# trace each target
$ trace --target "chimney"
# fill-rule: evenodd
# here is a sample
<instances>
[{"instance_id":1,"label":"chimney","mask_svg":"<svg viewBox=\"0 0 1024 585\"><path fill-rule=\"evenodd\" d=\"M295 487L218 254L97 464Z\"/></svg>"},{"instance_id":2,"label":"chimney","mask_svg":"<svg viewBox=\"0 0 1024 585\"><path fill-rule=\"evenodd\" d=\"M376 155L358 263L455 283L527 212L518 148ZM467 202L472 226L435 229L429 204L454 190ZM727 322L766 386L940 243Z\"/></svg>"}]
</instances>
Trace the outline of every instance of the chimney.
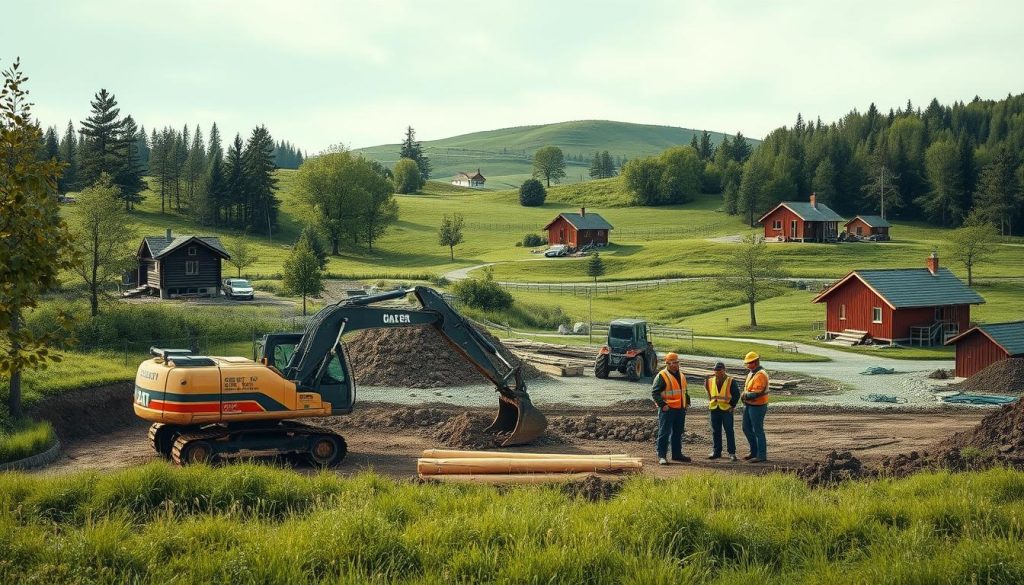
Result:
<instances>
[{"instance_id":1,"label":"chimney","mask_svg":"<svg viewBox=\"0 0 1024 585\"><path fill-rule=\"evenodd\" d=\"M936 251L932 250L931 254L927 259L927 267L930 273L934 276L937 272L939 268L939 259L937 255Z\"/></svg>"},{"instance_id":2,"label":"chimney","mask_svg":"<svg viewBox=\"0 0 1024 585\"><path fill-rule=\"evenodd\" d=\"M581 217L585 217L585 207L581 207L580 210L580 215Z\"/></svg>"},{"instance_id":3,"label":"chimney","mask_svg":"<svg viewBox=\"0 0 1024 585\"><path fill-rule=\"evenodd\" d=\"M167 228L166 231L166 239L170 240L173 239L172 229L171 228Z\"/></svg>"},{"instance_id":4,"label":"chimney","mask_svg":"<svg viewBox=\"0 0 1024 585\"><path fill-rule=\"evenodd\" d=\"M809 197L811 207L816 209L817 208L816 195L813 191Z\"/></svg>"}]
</instances>

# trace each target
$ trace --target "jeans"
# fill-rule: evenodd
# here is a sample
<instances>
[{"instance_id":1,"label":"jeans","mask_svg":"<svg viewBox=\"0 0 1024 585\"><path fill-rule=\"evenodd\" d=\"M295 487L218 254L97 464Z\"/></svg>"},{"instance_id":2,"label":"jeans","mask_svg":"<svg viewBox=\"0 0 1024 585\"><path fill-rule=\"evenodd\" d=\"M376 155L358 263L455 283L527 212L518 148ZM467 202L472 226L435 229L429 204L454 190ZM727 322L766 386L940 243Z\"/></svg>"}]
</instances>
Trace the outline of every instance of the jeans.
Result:
<instances>
[{"instance_id":1,"label":"jeans","mask_svg":"<svg viewBox=\"0 0 1024 585\"><path fill-rule=\"evenodd\" d=\"M767 410L767 405L756 406L746 405L744 407L742 428L750 447L750 454L762 460L767 460L766 439L764 429L764 421Z\"/></svg>"},{"instance_id":2,"label":"jeans","mask_svg":"<svg viewBox=\"0 0 1024 585\"><path fill-rule=\"evenodd\" d=\"M684 431L685 423L685 409L670 409L666 411L659 410L658 417L659 427L656 444L658 458L665 458L667 453L670 440L671 438L672 457L678 457L682 456L682 435Z\"/></svg>"},{"instance_id":3,"label":"jeans","mask_svg":"<svg viewBox=\"0 0 1024 585\"><path fill-rule=\"evenodd\" d=\"M722 433L723 427L726 435L728 453L735 456L736 450L733 417L733 411L725 411L718 409L714 409L710 411L710 423L712 432L713 446L713 455L720 456L722 452Z\"/></svg>"}]
</instances>

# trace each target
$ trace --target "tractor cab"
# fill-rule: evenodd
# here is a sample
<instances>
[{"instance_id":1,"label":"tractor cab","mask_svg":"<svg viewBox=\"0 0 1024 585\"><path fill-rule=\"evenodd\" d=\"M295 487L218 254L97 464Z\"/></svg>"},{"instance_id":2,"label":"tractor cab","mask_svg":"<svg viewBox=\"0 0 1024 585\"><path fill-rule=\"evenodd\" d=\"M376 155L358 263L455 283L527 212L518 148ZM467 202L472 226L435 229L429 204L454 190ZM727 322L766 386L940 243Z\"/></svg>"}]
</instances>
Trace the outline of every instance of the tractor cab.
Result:
<instances>
[{"instance_id":1,"label":"tractor cab","mask_svg":"<svg viewBox=\"0 0 1024 585\"><path fill-rule=\"evenodd\" d=\"M635 381L647 376L653 376L656 372L658 363L656 351L651 340L650 330L646 321L638 319L617 319L610 322L606 343L601 349L595 363L595 375L599 378L607 378L612 369L624 375L629 379Z\"/></svg>"}]
</instances>

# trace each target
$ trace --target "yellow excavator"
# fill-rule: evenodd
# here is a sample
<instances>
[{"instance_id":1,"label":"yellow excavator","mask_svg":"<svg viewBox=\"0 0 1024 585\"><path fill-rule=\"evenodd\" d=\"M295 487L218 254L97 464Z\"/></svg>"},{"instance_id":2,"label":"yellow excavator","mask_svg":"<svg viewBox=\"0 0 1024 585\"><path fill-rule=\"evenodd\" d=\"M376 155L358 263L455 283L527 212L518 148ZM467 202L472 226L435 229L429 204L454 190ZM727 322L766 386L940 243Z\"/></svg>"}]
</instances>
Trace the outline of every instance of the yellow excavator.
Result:
<instances>
[{"instance_id":1,"label":"yellow excavator","mask_svg":"<svg viewBox=\"0 0 1024 585\"><path fill-rule=\"evenodd\" d=\"M136 415L150 422L149 438L154 451L178 464L202 462L238 455L277 455L300 456L319 466L337 465L348 451L344 438L333 430L295 420L349 414L354 408L356 386L341 340L343 334L369 328L392 328L433 325L450 345L494 384L499 400L498 413L489 428L504 447L532 442L548 426L545 416L533 406L519 367L513 367L499 351L433 289L419 286L412 291L422 307L418 309L398 308L377 303L406 297L411 292L403 289L351 299L327 306L311 318L303 333L272 333L258 341L253 361L242 357L213 357L197 355L187 350L150 348L152 358L141 363L135 380L134 409Z\"/></svg>"}]
</instances>

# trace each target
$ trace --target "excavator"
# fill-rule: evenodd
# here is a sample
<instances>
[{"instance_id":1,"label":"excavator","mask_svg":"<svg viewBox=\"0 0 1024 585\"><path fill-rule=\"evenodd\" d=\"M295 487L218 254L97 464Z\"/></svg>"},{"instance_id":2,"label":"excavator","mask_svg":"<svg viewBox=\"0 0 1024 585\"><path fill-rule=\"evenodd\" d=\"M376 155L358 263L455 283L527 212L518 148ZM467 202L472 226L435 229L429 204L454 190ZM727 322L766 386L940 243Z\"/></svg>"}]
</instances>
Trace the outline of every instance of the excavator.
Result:
<instances>
[{"instance_id":1,"label":"excavator","mask_svg":"<svg viewBox=\"0 0 1024 585\"><path fill-rule=\"evenodd\" d=\"M418 285L412 291L422 308L398 308L378 303L407 297L410 291L403 289L348 299L325 307L311 318L302 333L268 333L256 345L253 360L241 357L213 357L197 355L188 350L150 348L151 358L141 363L135 379L134 414L151 423L149 440L154 451L180 465L212 461L225 457L247 454L304 458L318 467L338 464L348 452L345 439L333 430L296 420L350 414L354 408L356 387L341 339L344 334L365 329L431 325L496 388L499 410L489 429L505 447L530 443L548 426L545 416L533 406L519 366L513 367L492 344L434 290Z\"/></svg>"}]
</instances>

